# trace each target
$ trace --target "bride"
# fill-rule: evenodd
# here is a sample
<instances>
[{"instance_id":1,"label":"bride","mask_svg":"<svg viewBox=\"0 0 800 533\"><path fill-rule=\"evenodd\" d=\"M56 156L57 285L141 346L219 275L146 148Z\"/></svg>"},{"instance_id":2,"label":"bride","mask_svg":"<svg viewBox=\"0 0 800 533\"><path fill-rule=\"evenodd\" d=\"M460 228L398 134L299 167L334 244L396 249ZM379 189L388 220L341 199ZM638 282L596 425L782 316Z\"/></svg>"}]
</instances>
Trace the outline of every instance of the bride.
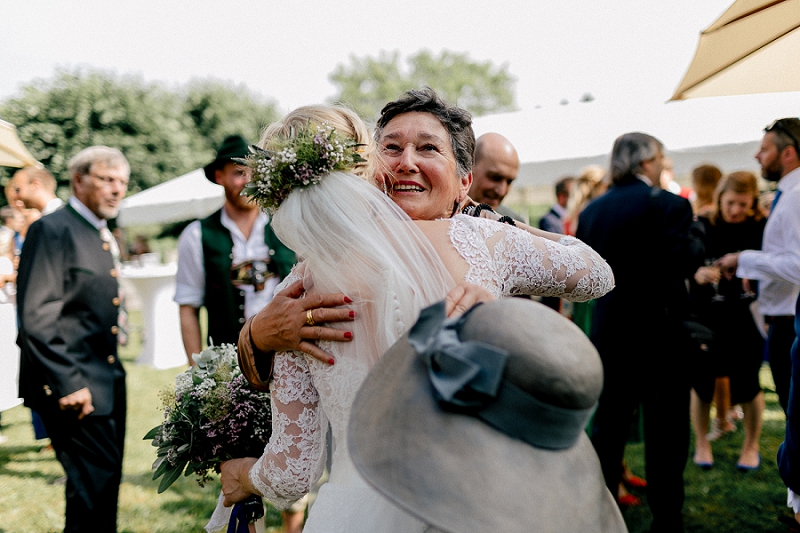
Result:
<instances>
[{"instance_id":1,"label":"bride","mask_svg":"<svg viewBox=\"0 0 800 533\"><path fill-rule=\"evenodd\" d=\"M336 356L332 366L299 352L277 354L271 388L274 431L262 457L231 460L221 466L226 505L259 493L281 510L308 492L321 476L326 457L326 432L329 423L332 431L332 463L328 482L321 487L304 529L306 533L321 532L428 531L427 526L390 503L365 483L353 467L347 448L346 431L352 400L371 366L415 321L421 308L441 299L457 283L465 280L481 285L496 297L518 294L562 295L578 301L599 297L614 287L610 267L591 249L575 239L460 214L448 219L422 220L439 201L460 206L467 192L459 183L472 165L459 165L451 136L438 115L461 111L446 105L431 91L411 91L418 101L383 124L380 150L384 159L395 158L394 176L413 166L414 170L385 184L396 196L405 194L403 209L364 178L376 174L372 144L361 121L347 109L325 106L300 108L266 130L259 144L275 156L268 160L257 153L252 161L254 197L265 207L276 208L272 224L277 236L304 260L277 290L301 279L309 294L345 293L358 320L348 325L351 343L320 342L320 347ZM352 141L366 147L367 162L352 151ZM462 112L467 122L465 129L475 145L468 114ZM322 146L323 157L314 154L311 146ZM339 162L320 172L319 167L332 160ZM450 176L451 182L439 183L437 176Z\"/></svg>"}]
</instances>

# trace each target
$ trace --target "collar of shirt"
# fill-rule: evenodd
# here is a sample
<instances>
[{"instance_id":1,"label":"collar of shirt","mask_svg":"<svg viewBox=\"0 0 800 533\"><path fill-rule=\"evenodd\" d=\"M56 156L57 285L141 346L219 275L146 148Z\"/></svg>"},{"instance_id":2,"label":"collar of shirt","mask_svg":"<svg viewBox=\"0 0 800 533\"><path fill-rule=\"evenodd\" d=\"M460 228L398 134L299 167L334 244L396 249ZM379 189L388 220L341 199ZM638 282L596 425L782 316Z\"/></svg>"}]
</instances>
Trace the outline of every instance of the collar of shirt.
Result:
<instances>
[{"instance_id":1,"label":"collar of shirt","mask_svg":"<svg viewBox=\"0 0 800 533\"><path fill-rule=\"evenodd\" d=\"M68 201L70 206L98 230L103 227L107 227L107 223L106 220L98 218L94 213L79 200L75 196L71 196Z\"/></svg>"},{"instance_id":2,"label":"collar of shirt","mask_svg":"<svg viewBox=\"0 0 800 533\"><path fill-rule=\"evenodd\" d=\"M640 180L646 184L651 187L655 186L654 185L650 179L646 176L637 173L636 177Z\"/></svg>"},{"instance_id":3,"label":"collar of shirt","mask_svg":"<svg viewBox=\"0 0 800 533\"><path fill-rule=\"evenodd\" d=\"M221 211L221 216L220 221L223 226L230 231L232 235L235 235L244 242L248 242L239 228L235 221L228 216L224 207ZM261 210L253 225L253 228L266 226L269 222L269 216ZM253 235L251 231L251 239Z\"/></svg>"},{"instance_id":4,"label":"collar of shirt","mask_svg":"<svg viewBox=\"0 0 800 533\"><path fill-rule=\"evenodd\" d=\"M567 213L566 209L559 204L557 203L552 205L552 210L562 219L566 217Z\"/></svg>"},{"instance_id":5,"label":"collar of shirt","mask_svg":"<svg viewBox=\"0 0 800 533\"><path fill-rule=\"evenodd\" d=\"M49 214L55 211L61 207L65 203L61 199L56 197L47 202L42 212L42 216Z\"/></svg>"},{"instance_id":6,"label":"collar of shirt","mask_svg":"<svg viewBox=\"0 0 800 533\"><path fill-rule=\"evenodd\" d=\"M778 183L778 188L784 193L792 190L797 187L800 183L800 167L799 167L784 175Z\"/></svg>"}]
</instances>

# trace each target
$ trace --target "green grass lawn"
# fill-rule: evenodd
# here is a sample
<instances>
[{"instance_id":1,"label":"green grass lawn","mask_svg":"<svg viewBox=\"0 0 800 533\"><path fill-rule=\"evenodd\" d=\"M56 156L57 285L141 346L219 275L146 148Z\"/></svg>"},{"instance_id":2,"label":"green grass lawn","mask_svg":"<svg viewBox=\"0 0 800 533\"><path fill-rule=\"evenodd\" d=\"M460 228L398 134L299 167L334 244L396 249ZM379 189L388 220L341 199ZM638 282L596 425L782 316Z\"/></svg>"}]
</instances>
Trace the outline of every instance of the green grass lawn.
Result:
<instances>
[{"instance_id":1,"label":"green grass lawn","mask_svg":"<svg viewBox=\"0 0 800 533\"><path fill-rule=\"evenodd\" d=\"M691 448L684 476L686 495L684 511L687 532L701 533L785 533L789 528L779 521L780 517L791 518L792 512L786 505L786 489L781 480L776 466L776 454L785 432L785 417L778 403L768 366L764 365L761 372L761 381L766 393L766 408L760 445L762 458L761 466L757 471L744 473L735 468L744 438L740 422L737 431L712 443L715 464L711 470L705 471L692 464L693 447ZM652 518L646 506L624 509L623 515L631 533L647 532ZM644 452L642 444L629 444L626 453L626 461L636 474L644 476ZM644 491L632 491L646 501Z\"/></svg>"},{"instance_id":2,"label":"green grass lawn","mask_svg":"<svg viewBox=\"0 0 800 533\"><path fill-rule=\"evenodd\" d=\"M128 405L127 430L118 522L118 531L126 533L204 533L203 527L215 507L220 485L216 481L201 489L192 477L180 479L163 494L157 494L158 481L153 481L151 467L155 457L155 448L142 438L148 430L160 423L162 418L158 396L160 390L171 389L174 378L183 368L160 370L133 364L141 348L141 336L138 329L132 333L130 344L119 351L127 370ZM34 441L29 409L21 406L2 412L2 433L9 440L0 447L0 533L52 533L64 531L64 486L51 484L64 474L52 451L41 451L46 442ZM267 520L268 531L277 531L281 518L276 510L269 509ZM138 313L131 313L131 324L141 324Z\"/></svg>"},{"instance_id":3,"label":"green grass lawn","mask_svg":"<svg viewBox=\"0 0 800 533\"><path fill-rule=\"evenodd\" d=\"M172 387L174 376L183 369L157 370L132 363L139 353L141 336L137 330L132 333L130 344L120 350L128 372L128 425L119 515L119 531L127 533L203 533L203 526L213 510L219 490L217 481L201 489L192 478L181 478L165 493L158 496L150 467L155 457L154 448L141 437L161 421L158 392ZM702 471L689 461L685 471L686 494L685 515L688 532L783 533L788 528L777 519L792 515L786 505L786 492L777 472L775 456L784 433L784 418L773 393L768 393L763 435L761 440L762 466L758 471L744 474L737 471L735 465L743 437L741 429L713 444L715 465L711 471ZM20 406L2 413L2 432L9 440L0 447L0 533L47 533L63 531L64 521L64 486L51 484L64 474L52 452L41 451L44 443L34 441L29 411ZM631 533L648 531L650 517L647 507L625 509L624 514ZM637 475L644 475L642 444L631 444L626 456L629 465ZM277 531L280 520L276 510L269 508L267 520L268 531ZM766 390L772 388L769 372L764 368L761 379ZM132 324L141 323L138 314L132 313ZM643 491L633 492L645 499Z\"/></svg>"}]
</instances>

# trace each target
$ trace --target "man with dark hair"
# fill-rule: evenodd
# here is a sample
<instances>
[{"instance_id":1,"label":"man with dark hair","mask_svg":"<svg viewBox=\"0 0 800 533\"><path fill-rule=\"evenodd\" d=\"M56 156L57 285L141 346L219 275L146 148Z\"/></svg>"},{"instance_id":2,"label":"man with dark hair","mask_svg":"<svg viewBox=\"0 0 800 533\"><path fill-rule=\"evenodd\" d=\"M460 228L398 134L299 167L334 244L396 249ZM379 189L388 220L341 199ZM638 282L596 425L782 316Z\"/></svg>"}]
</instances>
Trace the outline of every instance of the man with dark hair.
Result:
<instances>
[{"instance_id":1,"label":"man with dark hair","mask_svg":"<svg viewBox=\"0 0 800 533\"><path fill-rule=\"evenodd\" d=\"M243 323L268 303L279 280L286 276L296 261L295 255L279 241L270 228L268 215L241 193L249 178L249 169L233 160L249 155L248 143L239 135L232 135L225 139L219 149L216 158L204 168L207 180L225 187L225 205L206 219L193 222L181 234L178 245L178 265L175 300L179 305L182 334L186 354L192 364L191 355L201 351L202 342L199 321L199 308L205 306L208 314L208 339L216 344L236 343Z\"/></svg>"},{"instance_id":2,"label":"man with dark hair","mask_svg":"<svg viewBox=\"0 0 800 533\"><path fill-rule=\"evenodd\" d=\"M43 216L51 213L64 205L63 201L55 195L57 182L50 172L43 168L31 167L25 167L14 174L12 181L18 198L24 203L26 208L39 210Z\"/></svg>"},{"instance_id":3,"label":"man with dark hair","mask_svg":"<svg viewBox=\"0 0 800 533\"><path fill-rule=\"evenodd\" d=\"M487 204L499 214L505 216L509 216L520 222L524 222L518 213L500 204L510 190L512 183L516 179L520 164L516 150L509 140L497 133L490 132L480 136L476 141L475 160L473 168L473 182L469 190L469 197L479 204Z\"/></svg>"},{"instance_id":4,"label":"man with dark hair","mask_svg":"<svg viewBox=\"0 0 800 533\"><path fill-rule=\"evenodd\" d=\"M539 222L539 228L545 231L564 234L564 220L566 216L566 208L572 186L575 182L575 177L567 176L558 180L555 185L556 203L551 207L550 211L541 218Z\"/></svg>"},{"instance_id":5,"label":"man with dark hair","mask_svg":"<svg viewBox=\"0 0 800 533\"><path fill-rule=\"evenodd\" d=\"M118 314L118 248L105 221L115 217L128 186L130 170L128 162L119 150L95 145L80 152L69 163L73 194L66 207L40 219L31 225L21 254L18 277L18 318L20 327L17 342L21 349L19 390L26 404L40 415L59 460L66 473L66 532L115 532L119 487L121 481L126 409L125 372L117 356Z\"/></svg>"},{"instance_id":6,"label":"man with dark hair","mask_svg":"<svg viewBox=\"0 0 800 533\"><path fill-rule=\"evenodd\" d=\"M240 194L250 178L249 169L233 160L249 155L248 143L240 135L231 135L223 141L214 160L203 168L207 179L225 188L225 203L222 208L203 220L192 222L179 237L175 300L179 305L182 338L189 363L194 364L191 355L201 352L202 342L199 315L200 306L206 308L208 319L208 342L217 345L237 342L243 323L270 302L277 283L287 275L296 261L295 255L278 240L271 228L269 215L261 211L256 204ZM305 500L283 513L284 526L288 532L300 531L304 519Z\"/></svg>"},{"instance_id":7,"label":"man with dark hair","mask_svg":"<svg viewBox=\"0 0 800 533\"><path fill-rule=\"evenodd\" d=\"M759 308L769 326L767 342L770 366L781 406L786 411L789 398L791 371L790 349L794 340L793 322L796 302L800 287L800 121L796 118L782 118L767 126L756 158L760 163L764 179L778 183L772 209L764 231L762 251L750 250L724 255L718 262L724 274L760 281L758 298Z\"/></svg>"},{"instance_id":8,"label":"man with dark hair","mask_svg":"<svg viewBox=\"0 0 800 533\"><path fill-rule=\"evenodd\" d=\"M643 409L648 503L653 515L652 532L683 532L682 506L684 499L683 470L688 457L689 421L688 341L681 324L685 315L688 296L684 281L700 264L701 253L691 245L690 234L692 211L689 202L658 187L663 158L663 145L652 136L641 133L628 133L616 139L611 156L611 189L588 205L580 215L577 236L603 256L614 270L616 288L598 300L593 318L591 339L599 351L604 367L604 386L596 413L592 441L599 456L608 489L616 496L622 472L622 460L635 409L641 402Z\"/></svg>"},{"instance_id":9,"label":"man with dark hair","mask_svg":"<svg viewBox=\"0 0 800 533\"><path fill-rule=\"evenodd\" d=\"M564 223L567 213L566 209L571 189L576 180L574 177L567 176L558 180L555 185L556 202L551 208L539 221L539 228L545 231L554 233L565 234ZM561 310L561 299L557 297L541 297L541 303L557 311Z\"/></svg>"}]
</instances>

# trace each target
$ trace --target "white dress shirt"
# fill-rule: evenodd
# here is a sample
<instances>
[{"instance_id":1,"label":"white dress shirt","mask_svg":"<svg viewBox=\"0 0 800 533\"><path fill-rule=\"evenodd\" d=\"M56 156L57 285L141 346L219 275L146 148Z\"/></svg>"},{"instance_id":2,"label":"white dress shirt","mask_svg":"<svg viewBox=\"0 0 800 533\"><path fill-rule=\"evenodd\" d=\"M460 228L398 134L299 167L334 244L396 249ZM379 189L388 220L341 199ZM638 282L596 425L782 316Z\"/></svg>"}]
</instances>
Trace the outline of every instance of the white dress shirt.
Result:
<instances>
[{"instance_id":1,"label":"white dress shirt","mask_svg":"<svg viewBox=\"0 0 800 533\"><path fill-rule=\"evenodd\" d=\"M67 200L72 208L98 230L107 226L106 220L98 218L89 208L74 196L72 196Z\"/></svg>"},{"instance_id":2,"label":"white dress shirt","mask_svg":"<svg viewBox=\"0 0 800 533\"><path fill-rule=\"evenodd\" d=\"M203 304L205 297L205 276L200 221L193 221L182 233L178 242L178 268L176 276L176 291L174 299L179 305L187 305L199 309ZM264 230L270 219L264 212L259 213L251 231L249 239L245 239L244 235L233 220L228 216L223 208L221 215L221 224L230 232L233 242L233 265L248 260L265 260L269 258L269 249L264 240ZM267 280L262 291L255 291L254 287L247 285L239 287L245 294L245 319L255 314L268 304L272 298L274 290L279 281L276 276Z\"/></svg>"},{"instance_id":3,"label":"white dress shirt","mask_svg":"<svg viewBox=\"0 0 800 533\"><path fill-rule=\"evenodd\" d=\"M745 279L755 279L760 281L758 299L760 311L765 315L779 316L784 315L793 315L800 287L800 167L785 175L778 184L781 195L767 222L764 232L762 251L748 250L740 252L736 276Z\"/></svg>"},{"instance_id":4,"label":"white dress shirt","mask_svg":"<svg viewBox=\"0 0 800 533\"><path fill-rule=\"evenodd\" d=\"M60 198L56 197L47 202L44 208L41 212L41 215L44 216L53 212L62 207L65 203Z\"/></svg>"}]
</instances>

